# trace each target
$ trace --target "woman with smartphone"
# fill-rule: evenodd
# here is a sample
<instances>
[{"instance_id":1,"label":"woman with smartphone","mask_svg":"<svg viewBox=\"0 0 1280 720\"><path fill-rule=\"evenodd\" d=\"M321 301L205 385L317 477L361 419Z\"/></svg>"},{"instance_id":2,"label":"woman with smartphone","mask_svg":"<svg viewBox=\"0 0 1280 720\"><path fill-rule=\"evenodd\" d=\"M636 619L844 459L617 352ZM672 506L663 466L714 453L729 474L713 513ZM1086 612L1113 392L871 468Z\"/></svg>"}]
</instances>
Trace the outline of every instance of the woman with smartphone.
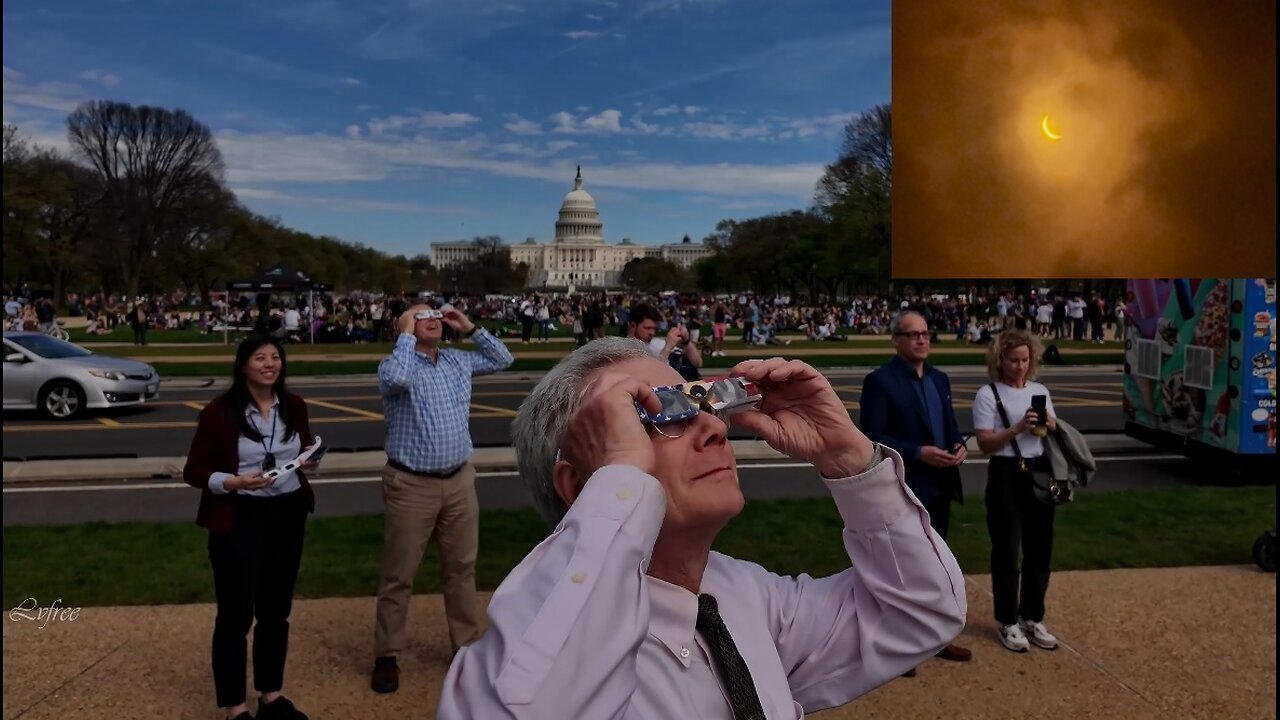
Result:
<instances>
[{"instance_id":1,"label":"woman with smartphone","mask_svg":"<svg viewBox=\"0 0 1280 720\"><path fill-rule=\"evenodd\" d=\"M974 426L979 448L990 457L985 500L991 549L992 590L1000 640L1009 650L1026 653L1031 643L1045 649L1055 649L1059 643L1044 625L1046 591L1049 583L1055 506L1040 502L1034 494L1032 472L1045 462L1042 437L1058 425L1048 388L1036 381L1041 353L1038 337L1024 330L1011 330L1000 333L987 349L988 373L993 382L978 389L973 408Z\"/></svg>"},{"instance_id":2,"label":"woman with smartphone","mask_svg":"<svg viewBox=\"0 0 1280 720\"><path fill-rule=\"evenodd\" d=\"M314 468L315 461L295 463L315 440L310 432L306 402L286 389L285 349L279 340L265 335L250 335L237 348L230 388L202 409L184 470L184 481L203 490L196 522L209 531L208 549L218 607L212 641L212 665L217 703L230 720L253 720L246 705L247 635L256 616L253 646L255 688L260 692L257 720L307 720L282 693L292 599L302 553L307 514L314 510L314 494L302 470Z\"/></svg>"}]
</instances>

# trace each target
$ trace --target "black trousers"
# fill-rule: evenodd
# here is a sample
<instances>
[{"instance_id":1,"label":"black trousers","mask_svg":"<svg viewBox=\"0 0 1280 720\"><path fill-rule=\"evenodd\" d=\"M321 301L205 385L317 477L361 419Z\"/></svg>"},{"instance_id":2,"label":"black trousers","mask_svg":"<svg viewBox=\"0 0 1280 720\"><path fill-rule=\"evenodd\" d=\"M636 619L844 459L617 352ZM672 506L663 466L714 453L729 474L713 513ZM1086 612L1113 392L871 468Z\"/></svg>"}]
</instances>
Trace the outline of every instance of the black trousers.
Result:
<instances>
[{"instance_id":1,"label":"black trousers","mask_svg":"<svg viewBox=\"0 0 1280 720\"><path fill-rule=\"evenodd\" d=\"M1045 598L1049 584L1055 511L1055 506L1042 503L1035 498L1031 475L1021 470L1016 459L996 456L989 463L985 498L988 531L991 543L991 571L995 618L1002 626L1016 623L1020 619L1031 622L1043 621L1045 613Z\"/></svg>"},{"instance_id":2,"label":"black trousers","mask_svg":"<svg viewBox=\"0 0 1280 720\"><path fill-rule=\"evenodd\" d=\"M929 514L931 526L940 537L945 540L948 534L952 500L948 498L940 498L930 502L922 503Z\"/></svg>"},{"instance_id":3,"label":"black trousers","mask_svg":"<svg viewBox=\"0 0 1280 720\"><path fill-rule=\"evenodd\" d=\"M521 336L523 342L527 342L531 339L534 323L534 319L532 318L522 316L521 319L522 327Z\"/></svg>"},{"instance_id":4,"label":"black trousers","mask_svg":"<svg viewBox=\"0 0 1280 720\"><path fill-rule=\"evenodd\" d=\"M208 548L214 579L217 608L212 644L212 664L218 707L233 707L246 701L247 635L255 619L253 647L254 688L262 693L281 690L288 645L289 621L294 589L301 559L307 511L304 493L300 490L283 496L264 498L236 496L235 527L228 533L210 533Z\"/></svg>"},{"instance_id":5,"label":"black trousers","mask_svg":"<svg viewBox=\"0 0 1280 720\"><path fill-rule=\"evenodd\" d=\"M745 321L743 327L743 342L747 343L751 342L755 323L751 321Z\"/></svg>"},{"instance_id":6,"label":"black trousers","mask_svg":"<svg viewBox=\"0 0 1280 720\"><path fill-rule=\"evenodd\" d=\"M133 325L134 341L134 345L146 345L146 325Z\"/></svg>"}]
</instances>

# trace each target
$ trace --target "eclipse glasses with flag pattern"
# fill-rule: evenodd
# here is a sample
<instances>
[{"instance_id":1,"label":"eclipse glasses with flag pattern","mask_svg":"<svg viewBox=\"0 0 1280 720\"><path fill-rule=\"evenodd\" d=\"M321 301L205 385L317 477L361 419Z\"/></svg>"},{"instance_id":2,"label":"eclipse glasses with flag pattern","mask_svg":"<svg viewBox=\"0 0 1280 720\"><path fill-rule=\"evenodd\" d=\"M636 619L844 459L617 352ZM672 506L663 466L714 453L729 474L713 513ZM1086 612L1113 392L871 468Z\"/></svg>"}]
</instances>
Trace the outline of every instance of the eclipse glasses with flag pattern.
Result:
<instances>
[{"instance_id":1,"label":"eclipse glasses with flag pattern","mask_svg":"<svg viewBox=\"0 0 1280 720\"><path fill-rule=\"evenodd\" d=\"M707 412L724 420L731 414L756 406L761 401L761 392L756 384L739 377L724 376L707 380L687 382L677 385L652 388L661 403L662 410L653 416L639 403L634 404L642 422L656 426L690 420L701 412Z\"/></svg>"}]
</instances>

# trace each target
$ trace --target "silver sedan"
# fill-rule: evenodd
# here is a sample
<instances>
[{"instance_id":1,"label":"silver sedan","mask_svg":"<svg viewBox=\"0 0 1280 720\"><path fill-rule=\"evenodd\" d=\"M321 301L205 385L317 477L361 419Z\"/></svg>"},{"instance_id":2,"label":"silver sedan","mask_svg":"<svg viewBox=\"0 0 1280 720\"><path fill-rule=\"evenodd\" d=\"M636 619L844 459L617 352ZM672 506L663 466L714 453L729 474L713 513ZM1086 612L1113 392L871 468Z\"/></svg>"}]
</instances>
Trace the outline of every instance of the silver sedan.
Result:
<instances>
[{"instance_id":1,"label":"silver sedan","mask_svg":"<svg viewBox=\"0 0 1280 720\"><path fill-rule=\"evenodd\" d=\"M4 410L37 409L52 419L65 420L79 416L84 410L138 405L158 397L160 377L152 366L135 360L99 355L77 345L38 332L5 332L3 336L4 351L3 382L3 406Z\"/></svg>"}]
</instances>

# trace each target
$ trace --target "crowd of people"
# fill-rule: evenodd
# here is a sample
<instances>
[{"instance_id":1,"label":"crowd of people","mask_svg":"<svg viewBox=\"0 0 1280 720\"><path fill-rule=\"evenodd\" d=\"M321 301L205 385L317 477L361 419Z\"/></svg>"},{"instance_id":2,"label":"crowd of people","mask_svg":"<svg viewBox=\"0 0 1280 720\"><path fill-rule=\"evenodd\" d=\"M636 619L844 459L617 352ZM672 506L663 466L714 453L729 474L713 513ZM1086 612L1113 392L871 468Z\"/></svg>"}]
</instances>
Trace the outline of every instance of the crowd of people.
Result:
<instances>
[{"instance_id":1,"label":"crowd of people","mask_svg":"<svg viewBox=\"0 0 1280 720\"><path fill-rule=\"evenodd\" d=\"M488 629L482 632L475 582L480 520L467 415L474 377L510 367L512 354L475 316L492 310L525 318L519 299L473 305L457 301L384 306L395 344L377 372L387 426L382 491L386 507L381 570L372 625L370 689L380 694L399 691L414 578L430 538L439 540L451 661L439 698L438 717L684 717L691 702L703 718L789 717L846 703L934 657L963 662L973 651L953 644L968 619L964 577L945 540L969 441L959 431L948 377L927 362L935 327L917 310L895 311L886 325L897 357L866 377L858 425L824 375L798 359L747 360L723 378L696 380L703 356L679 304L627 304L622 336L599 337L566 356L541 379L519 408L511 432L521 478L548 527L548 537L508 574L488 604ZM206 529L217 604L211 655L216 703L230 720L251 720L245 687L250 629L258 720L306 720L283 691L292 598L316 491L306 479L318 458L304 399L287 387L286 341L269 333L253 333L239 344L229 390L202 409L183 477L202 492L196 522ZM986 501L997 638L1010 651L1058 647L1045 622L1055 503L1037 490L1038 474L1059 471L1045 436L1070 431L1036 377L1041 345L1035 331L1002 330L986 349L991 383L979 390L973 408L977 446L990 457ZM731 425L748 430L778 451L817 467L844 522L840 538L850 557L847 568L831 577L785 576L711 550L718 532L745 506L727 433ZM1086 478L1093 464L1086 447L1063 460L1073 476ZM712 338L724 338L731 314L710 313ZM748 302L736 308L745 323L768 323ZM445 346L446 331L475 350Z\"/></svg>"},{"instance_id":2,"label":"crowd of people","mask_svg":"<svg viewBox=\"0 0 1280 720\"><path fill-rule=\"evenodd\" d=\"M1098 294L1064 293L1024 296L1006 292L991 297L878 295L849 298L836 302L794 302L789 295L704 295L669 292L654 296L632 293L535 293L511 296L423 296L435 303L447 302L499 337L544 344L568 329L579 345L606 335L623 335L633 306L650 303L662 314L659 331L683 324L696 342L718 355L727 339L755 345L788 345L791 336L813 341L846 341L853 335L885 335L894 314L909 307L920 311L936 334L983 346L1004 329L1026 329L1047 340L1088 340L1094 342L1123 339L1126 298L1105 299ZM207 297L179 292L127 299L116 296L67 294L66 305L71 315L84 315L89 334L109 334L118 327L131 327L136 344L145 344L148 330L196 330L208 333L265 332L292 342L350 343L391 342L394 334L394 317L420 297L358 291L317 296L314 306L304 297L289 295L232 296L220 292ZM6 297L6 329L34 329L43 322L34 316L40 307L17 292ZM445 342L454 340L446 328Z\"/></svg>"}]
</instances>

